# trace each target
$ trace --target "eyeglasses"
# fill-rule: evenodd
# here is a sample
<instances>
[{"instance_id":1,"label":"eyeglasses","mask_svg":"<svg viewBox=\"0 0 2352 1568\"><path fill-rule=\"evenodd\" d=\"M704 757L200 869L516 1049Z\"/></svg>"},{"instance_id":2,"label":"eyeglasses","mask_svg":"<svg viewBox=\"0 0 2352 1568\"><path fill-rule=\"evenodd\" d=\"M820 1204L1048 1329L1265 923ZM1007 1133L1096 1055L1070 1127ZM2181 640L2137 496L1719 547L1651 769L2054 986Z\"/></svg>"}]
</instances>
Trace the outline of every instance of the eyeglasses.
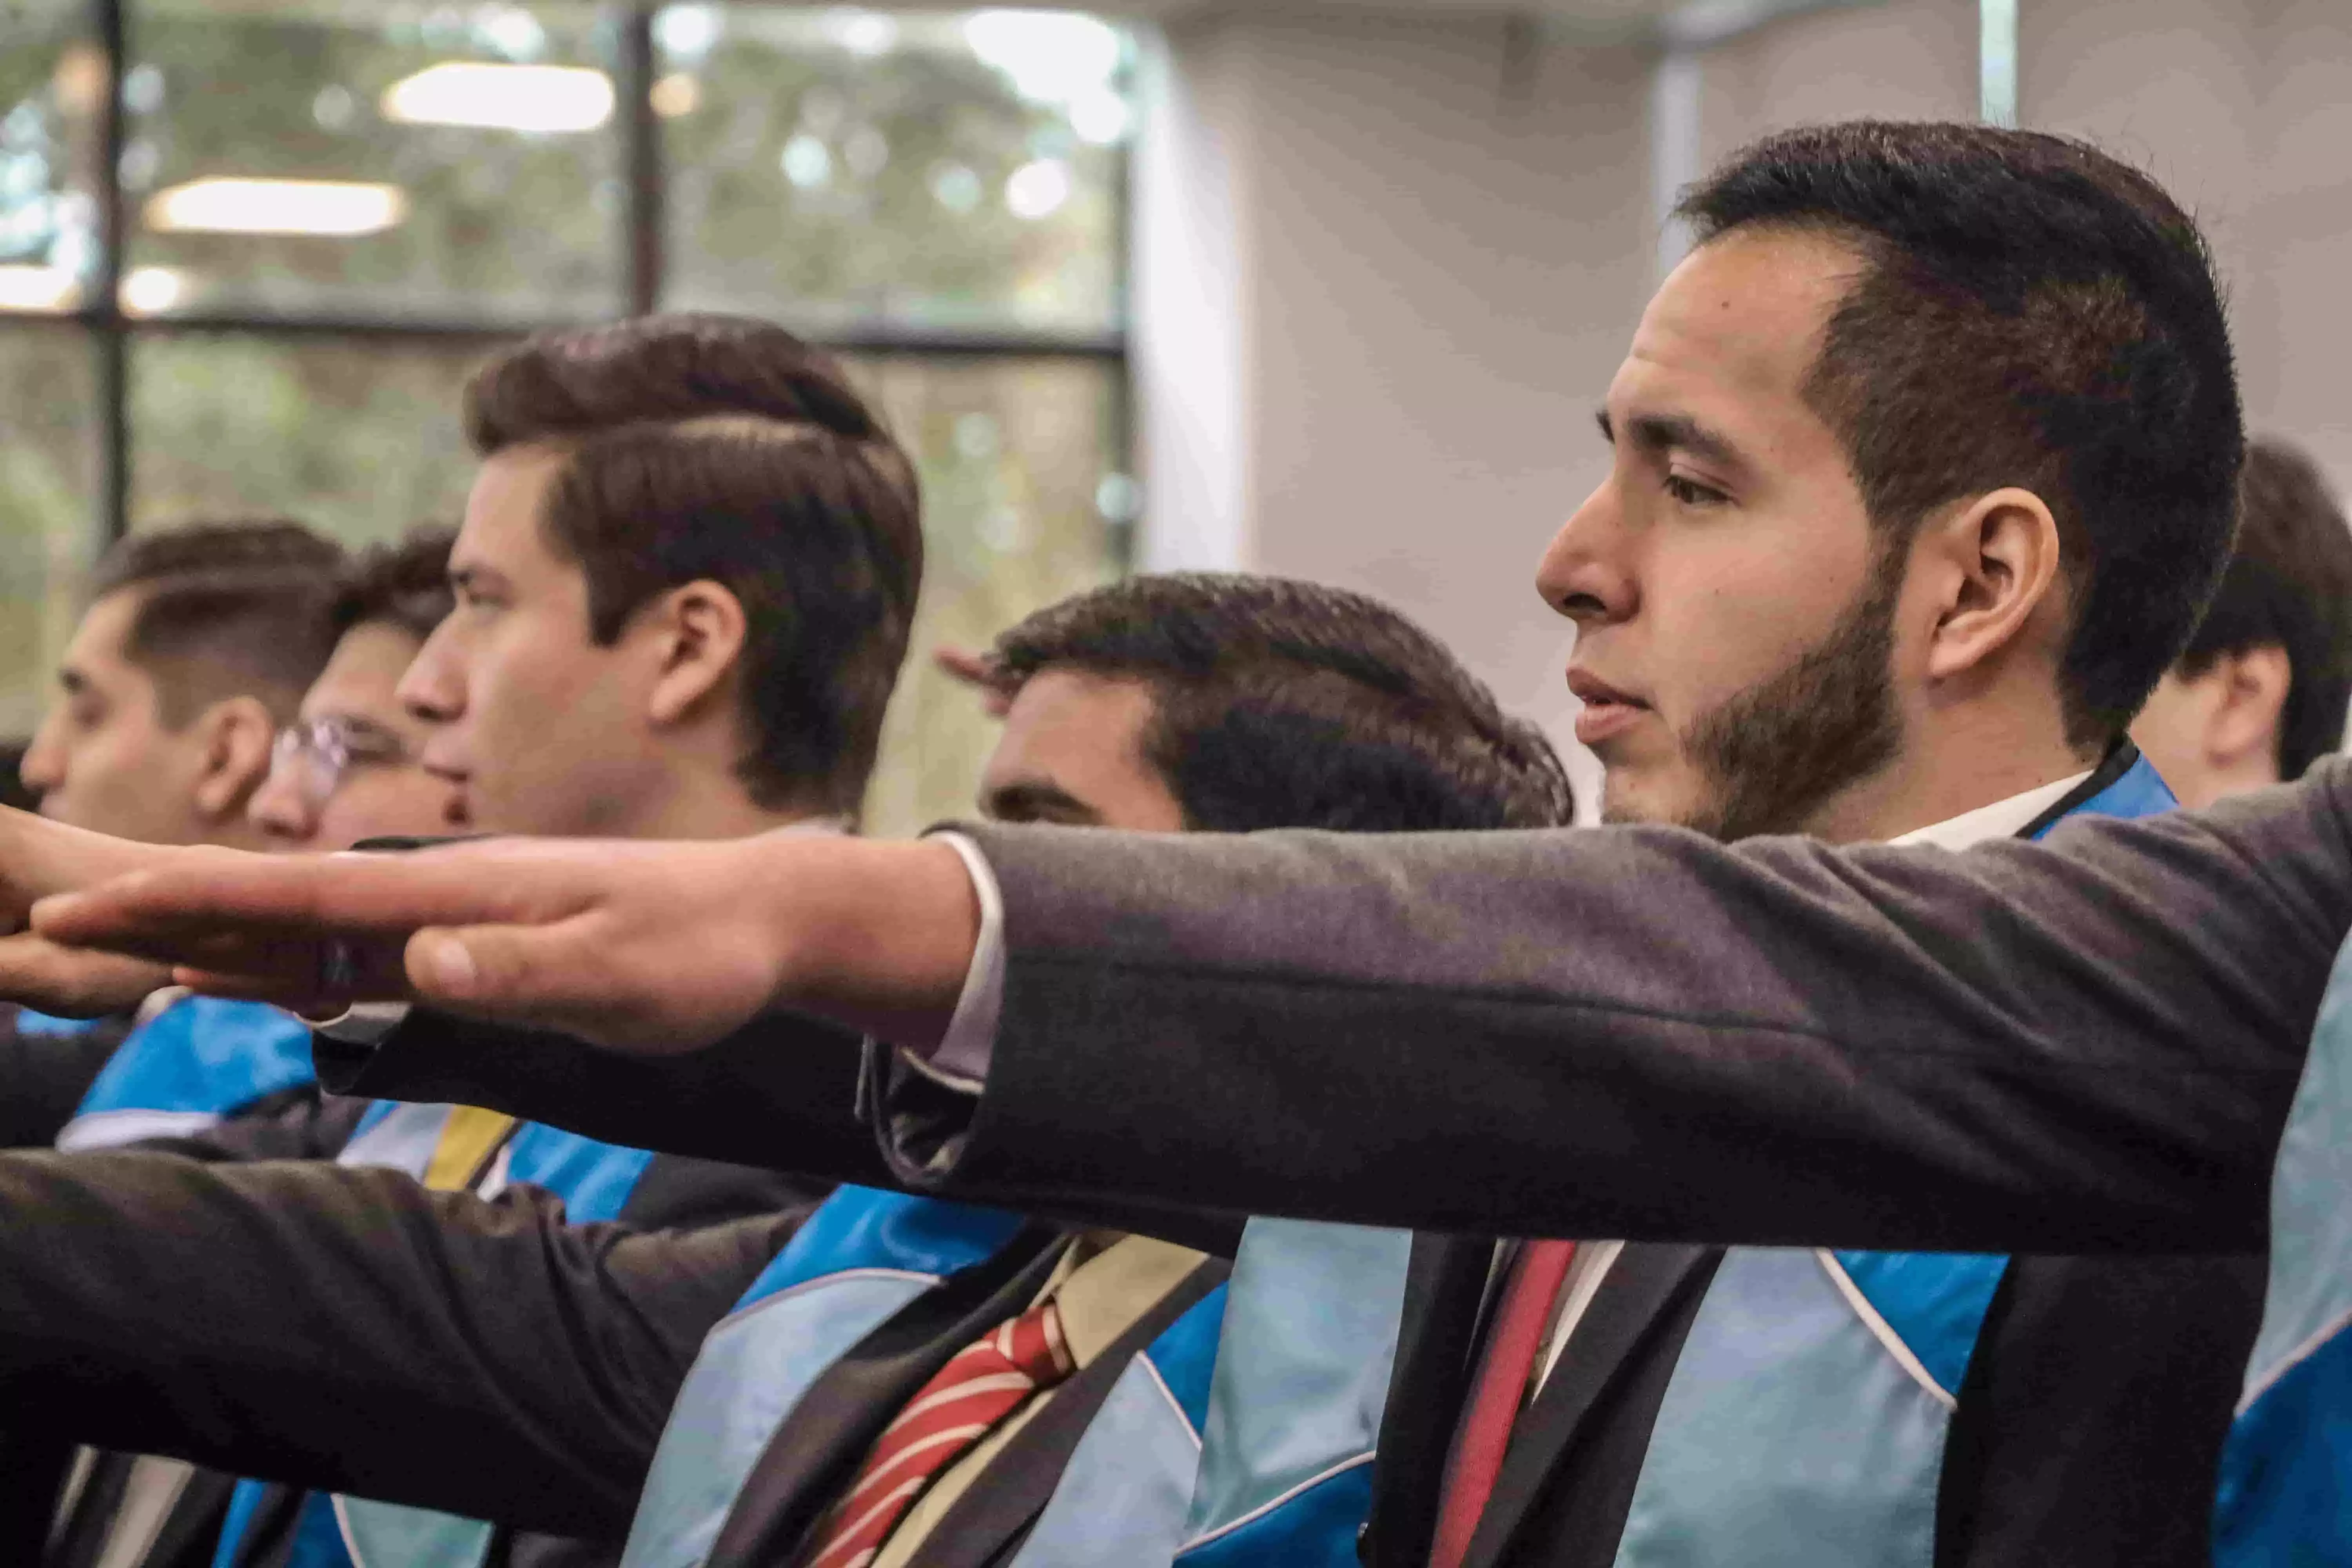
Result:
<instances>
[{"instance_id":1,"label":"eyeglasses","mask_svg":"<svg viewBox=\"0 0 2352 1568\"><path fill-rule=\"evenodd\" d=\"M348 773L358 768L403 765L413 760L406 745L400 739L361 721L337 714L295 723L280 731L272 746L271 773L290 780L314 810L331 797Z\"/></svg>"}]
</instances>

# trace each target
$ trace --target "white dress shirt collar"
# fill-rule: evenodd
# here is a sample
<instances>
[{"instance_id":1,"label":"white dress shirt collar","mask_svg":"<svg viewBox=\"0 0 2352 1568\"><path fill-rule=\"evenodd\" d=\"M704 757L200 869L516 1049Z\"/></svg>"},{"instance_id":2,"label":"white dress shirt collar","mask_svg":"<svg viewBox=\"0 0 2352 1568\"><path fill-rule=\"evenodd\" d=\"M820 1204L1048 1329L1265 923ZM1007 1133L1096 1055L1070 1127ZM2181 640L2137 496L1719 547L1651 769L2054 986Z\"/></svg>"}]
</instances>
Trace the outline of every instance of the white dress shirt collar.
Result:
<instances>
[{"instance_id":1,"label":"white dress shirt collar","mask_svg":"<svg viewBox=\"0 0 2352 1568\"><path fill-rule=\"evenodd\" d=\"M2091 774L2087 770L1902 835L1888 841L1893 846L1929 845L1957 851L1977 844L2014 836L2083 784Z\"/></svg>"}]
</instances>

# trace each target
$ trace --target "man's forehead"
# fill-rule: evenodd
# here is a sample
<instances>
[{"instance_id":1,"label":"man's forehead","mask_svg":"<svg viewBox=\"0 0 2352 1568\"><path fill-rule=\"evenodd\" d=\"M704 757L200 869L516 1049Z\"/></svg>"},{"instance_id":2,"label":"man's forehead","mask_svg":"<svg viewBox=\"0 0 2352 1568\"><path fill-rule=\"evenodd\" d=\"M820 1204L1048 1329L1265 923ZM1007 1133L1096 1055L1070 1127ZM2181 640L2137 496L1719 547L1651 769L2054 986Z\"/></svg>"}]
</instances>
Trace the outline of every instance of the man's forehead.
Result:
<instances>
[{"instance_id":1,"label":"man's forehead","mask_svg":"<svg viewBox=\"0 0 2352 1568\"><path fill-rule=\"evenodd\" d=\"M403 713L395 696L399 679L417 646L415 639L398 627L383 623L363 622L343 634L328 663L305 693L299 710L306 720L338 715L383 721L399 719Z\"/></svg>"},{"instance_id":2,"label":"man's forehead","mask_svg":"<svg viewBox=\"0 0 2352 1568\"><path fill-rule=\"evenodd\" d=\"M507 569L520 562L550 558L540 526L548 489L562 468L562 454L543 445L507 448L484 461L472 485L458 535L453 544L449 568L456 574L471 565Z\"/></svg>"},{"instance_id":3,"label":"man's forehead","mask_svg":"<svg viewBox=\"0 0 2352 1568\"><path fill-rule=\"evenodd\" d=\"M87 674L124 668L128 661L127 640L135 615L141 589L133 585L107 594L91 604L75 628L64 655L64 660Z\"/></svg>"},{"instance_id":4,"label":"man's forehead","mask_svg":"<svg viewBox=\"0 0 2352 1568\"><path fill-rule=\"evenodd\" d=\"M1138 735L1152 712L1151 689L1138 679L1048 667L1026 678L1013 699L983 775L991 782L1019 775L1042 776L1069 773L1076 768L1125 763L1136 755Z\"/></svg>"},{"instance_id":5,"label":"man's forehead","mask_svg":"<svg viewBox=\"0 0 2352 1568\"><path fill-rule=\"evenodd\" d=\"M1830 315L1846 294L1862 262L1850 245L1826 234L1802 230L1769 229L1727 235L1694 251L1669 276L1645 310L1626 361L1625 373L1637 385L1664 380L1747 394L1788 394L1800 390L1818 354Z\"/></svg>"}]
</instances>

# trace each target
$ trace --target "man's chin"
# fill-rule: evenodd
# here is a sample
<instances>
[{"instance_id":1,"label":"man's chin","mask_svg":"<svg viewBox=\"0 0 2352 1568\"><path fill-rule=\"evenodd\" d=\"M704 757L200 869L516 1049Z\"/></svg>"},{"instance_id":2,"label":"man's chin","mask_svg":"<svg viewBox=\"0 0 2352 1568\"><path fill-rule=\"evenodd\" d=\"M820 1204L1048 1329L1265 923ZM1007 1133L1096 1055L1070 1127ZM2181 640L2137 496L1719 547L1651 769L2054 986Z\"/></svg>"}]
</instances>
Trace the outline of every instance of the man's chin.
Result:
<instances>
[{"instance_id":1,"label":"man's chin","mask_svg":"<svg viewBox=\"0 0 2352 1568\"><path fill-rule=\"evenodd\" d=\"M1681 798L1689 792L1675 789L1674 783L1648 769L1611 769L1604 774L1601 812L1601 823L1613 826L1686 826L1704 816L1701 802Z\"/></svg>"}]
</instances>

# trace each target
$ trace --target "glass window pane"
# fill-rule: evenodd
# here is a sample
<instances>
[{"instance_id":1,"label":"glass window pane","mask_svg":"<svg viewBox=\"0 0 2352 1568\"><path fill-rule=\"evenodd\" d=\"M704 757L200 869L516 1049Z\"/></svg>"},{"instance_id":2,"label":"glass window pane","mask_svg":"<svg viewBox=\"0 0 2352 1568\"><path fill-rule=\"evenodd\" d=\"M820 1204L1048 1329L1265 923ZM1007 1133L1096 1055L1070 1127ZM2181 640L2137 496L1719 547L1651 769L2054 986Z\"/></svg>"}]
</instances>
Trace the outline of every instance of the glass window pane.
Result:
<instances>
[{"instance_id":1,"label":"glass window pane","mask_svg":"<svg viewBox=\"0 0 2352 1568\"><path fill-rule=\"evenodd\" d=\"M610 313L619 305L622 195L612 72L613 26L593 5L448 6L330 0L269 5L218 0L148 0L132 10L123 178L133 226L122 300L132 313L236 310L470 317Z\"/></svg>"},{"instance_id":2,"label":"glass window pane","mask_svg":"<svg viewBox=\"0 0 2352 1568\"><path fill-rule=\"evenodd\" d=\"M86 336L70 327L9 323L0 328L0 737L23 738L36 727L47 695L50 668L71 632L97 528L91 489L95 466L91 350Z\"/></svg>"},{"instance_id":3,"label":"glass window pane","mask_svg":"<svg viewBox=\"0 0 2352 1568\"><path fill-rule=\"evenodd\" d=\"M854 363L860 384L879 399L895 433L916 458L923 478L926 521L926 582L910 654L887 727L879 766L866 805L870 831L911 833L945 816L970 816L980 769L996 731L972 693L935 669L930 655L941 646L980 650L1022 616L1118 574L1118 531L1103 512L1125 513L1126 481L1118 476L1121 384L1116 364L1078 359L893 359Z\"/></svg>"},{"instance_id":4,"label":"glass window pane","mask_svg":"<svg viewBox=\"0 0 2352 1568\"><path fill-rule=\"evenodd\" d=\"M741 5L667 6L656 18L656 110L663 119L669 167L667 296L674 303L766 313L820 334L853 324L1099 331L1116 328L1124 309L1119 265L1124 147L1132 119L1129 37L1108 24L1079 15L1003 11L947 16Z\"/></svg>"},{"instance_id":5,"label":"glass window pane","mask_svg":"<svg viewBox=\"0 0 2352 1568\"><path fill-rule=\"evenodd\" d=\"M460 395L467 375L488 350L481 344L423 344L331 339L278 339L243 334L189 333L134 340L131 346L131 523L143 528L205 516L288 514L352 543L394 536L420 521L457 521L475 465L460 427Z\"/></svg>"},{"instance_id":6,"label":"glass window pane","mask_svg":"<svg viewBox=\"0 0 2352 1568\"><path fill-rule=\"evenodd\" d=\"M99 225L92 182L96 155L96 129L107 86L103 55L83 37L83 7L68 0L0 0L0 311L67 310L79 302L82 285L98 263Z\"/></svg>"}]
</instances>

